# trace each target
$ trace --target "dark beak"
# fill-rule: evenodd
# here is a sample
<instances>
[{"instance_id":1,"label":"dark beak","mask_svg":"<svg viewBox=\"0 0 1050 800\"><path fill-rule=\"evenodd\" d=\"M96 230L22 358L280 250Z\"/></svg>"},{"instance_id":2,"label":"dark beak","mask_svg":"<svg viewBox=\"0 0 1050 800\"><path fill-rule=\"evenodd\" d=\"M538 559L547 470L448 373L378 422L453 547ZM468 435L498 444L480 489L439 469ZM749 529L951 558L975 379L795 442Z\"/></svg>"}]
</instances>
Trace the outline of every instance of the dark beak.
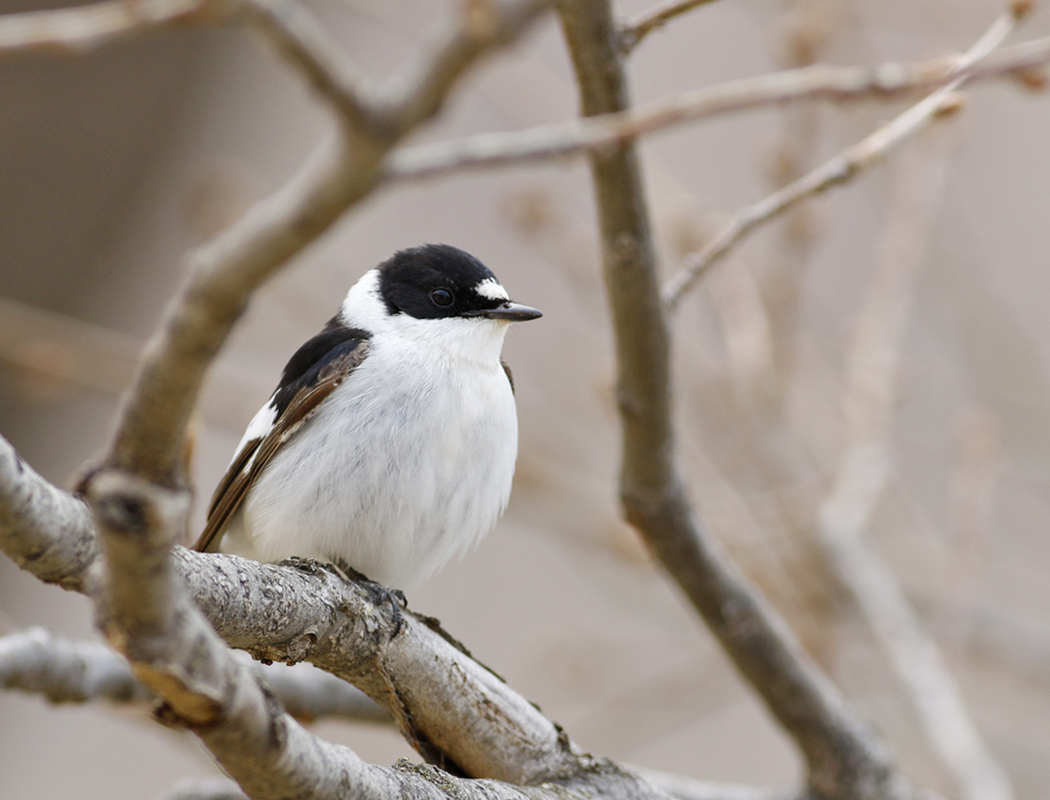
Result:
<instances>
[{"instance_id":1,"label":"dark beak","mask_svg":"<svg viewBox=\"0 0 1050 800\"><path fill-rule=\"evenodd\" d=\"M533 320L542 316L542 311L520 304L509 301L493 309L488 309L471 312L468 316L475 316L488 319L504 320L514 322Z\"/></svg>"}]
</instances>

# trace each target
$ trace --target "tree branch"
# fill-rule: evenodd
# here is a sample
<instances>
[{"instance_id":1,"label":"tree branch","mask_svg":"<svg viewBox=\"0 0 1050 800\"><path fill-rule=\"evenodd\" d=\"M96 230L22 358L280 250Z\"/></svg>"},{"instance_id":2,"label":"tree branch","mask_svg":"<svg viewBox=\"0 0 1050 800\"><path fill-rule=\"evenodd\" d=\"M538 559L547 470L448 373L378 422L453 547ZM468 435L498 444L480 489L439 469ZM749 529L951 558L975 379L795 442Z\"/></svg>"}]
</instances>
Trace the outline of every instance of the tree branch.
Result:
<instances>
[{"instance_id":1,"label":"tree branch","mask_svg":"<svg viewBox=\"0 0 1050 800\"><path fill-rule=\"evenodd\" d=\"M282 55L306 77L310 85L334 111L342 123L353 128L365 130L374 125L372 105L366 98L360 73L335 41L329 38L324 29L308 10L295 0L240 0L250 12L249 18L274 44Z\"/></svg>"},{"instance_id":2,"label":"tree branch","mask_svg":"<svg viewBox=\"0 0 1050 800\"><path fill-rule=\"evenodd\" d=\"M0 547L19 567L30 572L46 583L56 584L66 589L87 593L92 591L97 582L100 551L89 513L81 501L47 482L27 464L4 438L0 436Z\"/></svg>"},{"instance_id":3,"label":"tree branch","mask_svg":"<svg viewBox=\"0 0 1050 800\"><path fill-rule=\"evenodd\" d=\"M619 46L623 54L628 54L639 45L644 38L654 31L664 26L667 22L676 17L698 7L712 2L712 0L665 0L665 1L623 23L620 29L620 41Z\"/></svg>"},{"instance_id":4,"label":"tree branch","mask_svg":"<svg viewBox=\"0 0 1050 800\"><path fill-rule=\"evenodd\" d=\"M939 116L959 109L959 101L952 94L972 77L970 70L1000 44L1013 30L1030 6L1023 4L1015 4L996 20L988 30L946 73L947 83L868 136L802 177L754 204L737 211L730 220L701 250L685 259L682 267L665 284L662 293L666 306L673 311L684 295L708 270L756 229L777 217L801 201L848 182L883 159L887 154Z\"/></svg>"},{"instance_id":5,"label":"tree branch","mask_svg":"<svg viewBox=\"0 0 1050 800\"><path fill-rule=\"evenodd\" d=\"M625 514L717 636L728 654L802 750L808 766L808 786L819 796L837 798L903 798L915 796L891 762L883 744L850 711L836 689L810 661L784 623L742 577L714 541L702 533L691 510L675 460L676 445L670 406L669 337L656 277L656 269L637 158L632 144L622 144L591 155L603 245L604 274L616 333L619 408L624 436L620 492ZM622 111L628 104L624 74L615 46L615 29L607 0L561 4L560 12L580 86L583 115Z\"/></svg>"},{"instance_id":6,"label":"tree branch","mask_svg":"<svg viewBox=\"0 0 1050 800\"><path fill-rule=\"evenodd\" d=\"M403 766L387 769L366 765L351 750L315 739L286 714L245 665L239 664L188 596L186 576L172 556L172 543L183 534L189 505L189 492L166 489L118 470L101 469L91 481L85 498L99 527L109 569L98 602L101 628L111 643L127 657L137 678L164 699L168 721L184 725L198 736L248 795L258 800L293 796L379 798L398 796L437 798L529 797L538 800L599 795L635 800L666 800L666 796L614 764L578 754L558 727L427 625L409 617L398 624L390 608L376 608L358 586L347 592L347 581L326 566L301 563L299 572L321 581L320 591L308 611L314 628L293 645L300 648L309 640L308 655L323 650L330 641L319 606L342 589L342 604L328 604L328 620L345 622L331 626L369 656L367 667L387 670L416 654L423 640L451 652L457 668L452 674L411 663L426 691L462 692L467 684L466 705L450 713L470 713L477 727L465 730L447 726L444 738L429 743L461 756L448 766L484 776L487 765L515 784L458 780L431 767ZM241 596L255 591L244 583L249 572L270 573L277 579L265 594L255 597L272 640L275 623L302 610L287 601L298 582L287 569L229 557L193 553L179 549L182 559L193 558L198 579L208 562L238 561ZM374 681L388 680L385 694L400 705L441 703L441 697L412 697L412 681L391 681L383 674ZM219 579L205 581L209 592L230 591ZM226 597L225 609L233 612L239 601L236 590ZM254 651L267 637L252 635Z\"/></svg>"},{"instance_id":7,"label":"tree branch","mask_svg":"<svg viewBox=\"0 0 1050 800\"><path fill-rule=\"evenodd\" d=\"M156 29L177 25L224 22L233 19L234 4L214 0L139 0L133 3L122 0L110 1L68 8L0 15L0 58L40 51L78 56L88 51L135 37Z\"/></svg>"},{"instance_id":8,"label":"tree branch","mask_svg":"<svg viewBox=\"0 0 1050 800\"><path fill-rule=\"evenodd\" d=\"M890 475L892 408L899 391L899 368L914 291L915 276L923 261L925 237L935 218L945 182L943 159L917 150L918 141L904 155L891 207L882 253L856 325L847 363L847 384L842 396L847 426L846 442L829 490L817 512L817 537L832 573L859 608L899 676L934 749L966 800L1011 800L1014 796L1006 772L988 749L935 642L927 635L893 573L863 537Z\"/></svg>"},{"instance_id":9,"label":"tree branch","mask_svg":"<svg viewBox=\"0 0 1050 800\"><path fill-rule=\"evenodd\" d=\"M157 697L135 679L125 659L109 648L95 642L75 642L61 638L42 628L33 628L0 638L0 688L15 689L41 695L53 703L82 703L99 700L121 703L146 703ZM254 664L253 669L261 675L289 713L297 718L311 720L322 717L330 717L373 722L390 722L390 716L362 692L342 680L318 670L302 671L279 664Z\"/></svg>"},{"instance_id":10,"label":"tree branch","mask_svg":"<svg viewBox=\"0 0 1050 800\"><path fill-rule=\"evenodd\" d=\"M851 101L868 97L891 98L944 85L958 77L975 80L1019 74L1050 61L1050 37L1002 49L991 58L964 68L955 60L938 59L910 64L886 63L876 66L837 67L821 64L745 79L683 93L641 106L572 121L517 131L479 134L442 142L399 149L390 155L383 170L386 180L420 180L469 169L484 169L560 158L593 152L683 123L732 112L803 99L822 99L836 102Z\"/></svg>"},{"instance_id":11,"label":"tree branch","mask_svg":"<svg viewBox=\"0 0 1050 800\"><path fill-rule=\"evenodd\" d=\"M462 4L459 22L431 52L403 75L393 78L379 92L379 104L386 109L384 115L387 134L397 140L439 112L450 91L467 69L486 53L497 47L511 43L538 14L552 6L553 0L481 0Z\"/></svg>"}]
</instances>

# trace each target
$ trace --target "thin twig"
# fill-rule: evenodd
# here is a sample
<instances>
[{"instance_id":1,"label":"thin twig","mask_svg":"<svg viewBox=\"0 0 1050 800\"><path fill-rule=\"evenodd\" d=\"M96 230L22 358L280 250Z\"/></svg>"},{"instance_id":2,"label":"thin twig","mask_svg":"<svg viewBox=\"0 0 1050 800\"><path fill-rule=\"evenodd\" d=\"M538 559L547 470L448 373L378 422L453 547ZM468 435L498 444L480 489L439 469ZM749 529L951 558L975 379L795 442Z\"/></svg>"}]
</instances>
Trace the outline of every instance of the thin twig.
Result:
<instances>
[{"instance_id":1,"label":"thin twig","mask_svg":"<svg viewBox=\"0 0 1050 800\"><path fill-rule=\"evenodd\" d=\"M344 123L353 127L368 128L373 111L368 101L364 98L362 77L346 54L328 34L312 14L296 0L239 0L250 12L250 18L266 34L271 37L284 56L306 76L314 90L333 108Z\"/></svg>"},{"instance_id":2,"label":"thin twig","mask_svg":"<svg viewBox=\"0 0 1050 800\"><path fill-rule=\"evenodd\" d=\"M388 135L398 139L413 128L430 119L439 112L452 88L468 68L486 52L514 41L530 22L553 4L555 0L480 0L476 2L463 2L459 20L431 52L407 70L405 74L396 76L377 90L377 105L386 109L385 120Z\"/></svg>"},{"instance_id":3,"label":"thin twig","mask_svg":"<svg viewBox=\"0 0 1050 800\"><path fill-rule=\"evenodd\" d=\"M117 397L128 388L141 354L142 342L140 338L0 296L0 363L31 385L39 381L50 391L67 392L76 389L88 389ZM256 372L228 361L219 366L211 378L211 390L204 393L201 406L202 415L207 421L238 428L272 387L262 382Z\"/></svg>"},{"instance_id":4,"label":"thin twig","mask_svg":"<svg viewBox=\"0 0 1050 800\"><path fill-rule=\"evenodd\" d=\"M662 27L673 18L714 1L712 0L665 0L665 1L623 23L620 29L620 49L625 54L630 53L648 34Z\"/></svg>"},{"instance_id":5,"label":"thin twig","mask_svg":"<svg viewBox=\"0 0 1050 800\"><path fill-rule=\"evenodd\" d=\"M818 512L818 538L832 570L845 590L852 595L899 675L934 748L967 800L1010 800L1013 796L1006 773L987 748L934 641L928 636L890 569L863 538L890 475L892 407L898 392L899 367L914 290L915 275L924 258L923 245L945 186L943 159L916 150L917 143L906 152L886 234L885 245L867 300L857 322L854 343L849 356L847 386L844 397L848 439L830 490Z\"/></svg>"},{"instance_id":6,"label":"thin twig","mask_svg":"<svg viewBox=\"0 0 1050 800\"><path fill-rule=\"evenodd\" d=\"M599 152L615 144L698 119L802 99L823 99L835 102L855 100L869 97L890 98L940 86L959 77L972 81L1018 74L1050 61L1050 37L1004 48L985 61L963 68L956 61L942 59L906 64L891 62L876 66L835 67L821 64L731 82L687 92L624 111L518 131L477 134L450 141L405 148L392 153L383 169L388 180L418 180L470 169L491 168L578 155L584 152Z\"/></svg>"},{"instance_id":7,"label":"thin twig","mask_svg":"<svg viewBox=\"0 0 1050 800\"><path fill-rule=\"evenodd\" d=\"M971 68L998 46L1013 30L1020 17L1013 9L1002 14L988 30L946 73L950 81L862 140L804 176L761 200L736 212L727 224L698 252L686 258L682 267L665 284L662 293L667 308L673 311L683 296L709 269L756 229L779 216L799 202L848 182L886 156L891 150L926 126L931 121L947 110L953 110L959 106L951 94L972 77Z\"/></svg>"},{"instance_id":8,"label":"thin twig","mask_svg":"<svg viewBox=\"0 0 1050 800\"><path fill-rule=\"evenodd\" d=\"M234 4L213 0L140 0L134 3L123 0L109 0L104 2L67 8L0 15L0 58L38 51L76 55L160 28L180 24L227 21L233 18Z\"/></svg>"}]
</instances>

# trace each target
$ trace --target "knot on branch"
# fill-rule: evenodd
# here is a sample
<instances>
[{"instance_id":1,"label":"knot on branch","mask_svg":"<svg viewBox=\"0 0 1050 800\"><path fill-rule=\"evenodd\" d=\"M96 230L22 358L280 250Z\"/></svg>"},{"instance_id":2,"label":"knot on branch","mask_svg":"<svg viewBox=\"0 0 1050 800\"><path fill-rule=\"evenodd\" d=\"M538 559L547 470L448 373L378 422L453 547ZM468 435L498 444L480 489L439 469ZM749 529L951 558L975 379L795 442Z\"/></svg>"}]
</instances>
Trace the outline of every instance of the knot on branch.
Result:
<instances>
[{"instance_id":1,"label":"knot on branch","mask_svg":"<svg viewBox=\"0 0 1050 800\"><path fill-rule=\"evenodd\" d=\"M111 539L124 539L147 551L165 550L182 537L189 511L189 495L188 491L165 488L120 470L102 468L92 472L81 481L78 488L91 509L100 528Z\"/></svg>"}]
</instances>

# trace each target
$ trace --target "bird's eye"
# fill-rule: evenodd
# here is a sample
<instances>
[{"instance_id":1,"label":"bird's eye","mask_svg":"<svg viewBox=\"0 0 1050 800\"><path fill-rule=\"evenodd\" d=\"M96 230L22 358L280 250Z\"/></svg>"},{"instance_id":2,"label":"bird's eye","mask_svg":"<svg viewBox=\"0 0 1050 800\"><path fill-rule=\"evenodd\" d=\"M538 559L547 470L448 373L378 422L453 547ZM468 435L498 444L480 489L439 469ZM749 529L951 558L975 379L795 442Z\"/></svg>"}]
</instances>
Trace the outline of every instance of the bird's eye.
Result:
<instances>
[{"instance_id":1,"label":"bird's eye","mask_svg":"<svg viewBox=\"0 0 1050 800\"><path fill-rule=\"evenodd\" d=\"M435 305L446 307L452 304L454 299L451 291L444 288L440 288L433 290L430 294L430 298Z\"/></svg>"}]
</instances>

